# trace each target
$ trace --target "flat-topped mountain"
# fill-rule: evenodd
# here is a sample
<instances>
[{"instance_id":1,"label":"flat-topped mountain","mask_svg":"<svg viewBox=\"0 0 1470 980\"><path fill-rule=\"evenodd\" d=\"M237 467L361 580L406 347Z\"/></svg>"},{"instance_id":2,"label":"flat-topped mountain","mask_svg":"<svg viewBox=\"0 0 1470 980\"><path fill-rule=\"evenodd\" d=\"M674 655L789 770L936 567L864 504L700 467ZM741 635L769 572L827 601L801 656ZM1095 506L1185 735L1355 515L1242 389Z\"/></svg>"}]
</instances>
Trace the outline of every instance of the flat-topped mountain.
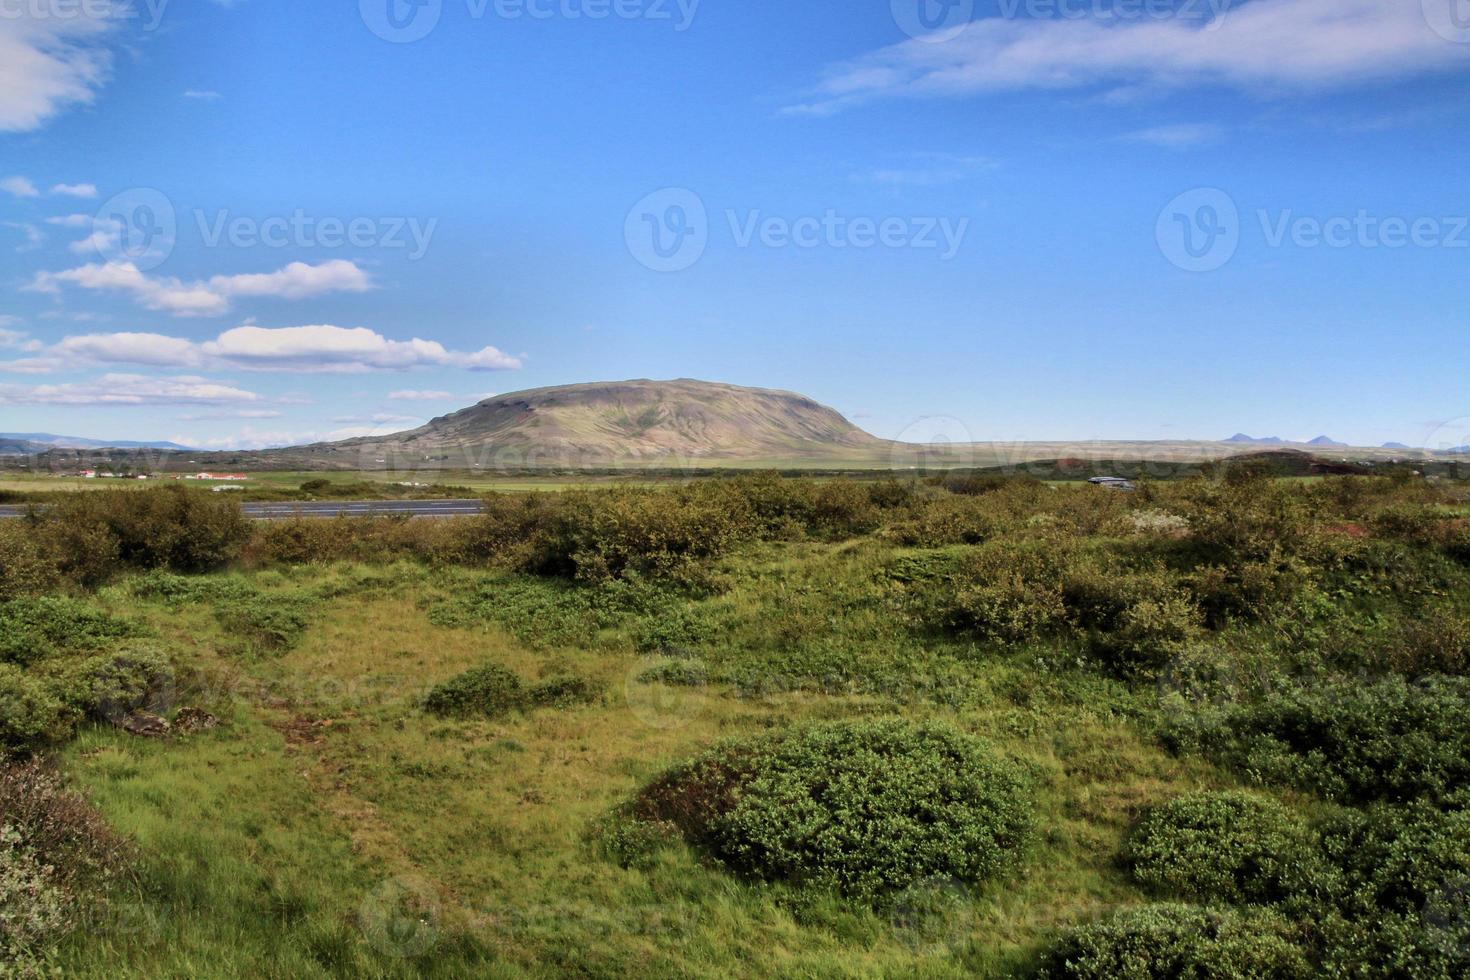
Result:
<instances>
[{"instance_id":1,"label":"flat-topped mountain","mask_svg":"<svg viewBox=\"0 0 1470 980\"><path fill-rule=\"evenodd\" d=\"M379 445L393 450L433 452L477 446L492 450L550 457L655 460L661 458L711 459L838 458L866 455L890 445L858 428L836 411L797 393L683 379L671 381L640 380L547 387L496 396L410 431L356 440L334 445Z\"/></svg>"}]
</instances>

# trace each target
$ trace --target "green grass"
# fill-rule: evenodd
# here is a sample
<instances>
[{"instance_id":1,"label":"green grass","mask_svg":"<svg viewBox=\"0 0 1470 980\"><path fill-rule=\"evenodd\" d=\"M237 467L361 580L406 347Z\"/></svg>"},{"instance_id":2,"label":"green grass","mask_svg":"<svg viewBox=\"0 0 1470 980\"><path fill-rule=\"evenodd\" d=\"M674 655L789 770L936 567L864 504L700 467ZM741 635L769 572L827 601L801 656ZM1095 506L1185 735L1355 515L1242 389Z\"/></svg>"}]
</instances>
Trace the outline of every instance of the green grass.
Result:
<instances>
[{"instance_id":1,"label":"green grass","mask_svg":"<svg viewBox=\"0 0 1470 980\"><path fill-rule=\"evenodd\" d=\"M227 727L172 743L149 743L94 728L67 750L69 767L114 825L138 838L146 855L144 889L122 924L73 937L61 965L73 976L430 975L504 975L685 976L693 974L847 976L1001 976L1033 957L1055 926L1139 897L1112 860L1139 805L1219 781L1207 767L1172 759L1130 720L1131 695L1085 675L1036 676L1015 660L981 664L960 708L906 692L834 695L790 687L761 693L723 685L693 690L642 685L633 676L645 661L627 631L612 630L588 647L527 645L493 621L463 629L434 626L427 611L465 586L466 573L429 573L412 566L377 570L347 568L238 576L253 588L292 595L307 587L330 595L297 648L276 659L237 660L207 601L183 607L132 598L124 586L106 592L106 604L139 617L166 638L206 683L197 698L229 719ZM938 942L921 943L889 915L732 879L681 847L645 870L625 870L598 858L587 838L589 828L659 770L727 736L805 720L897 714L948 721L1035 767L1040 774L1041 836L1018 879L978 889ZM601 703L464 723L434 719L418 709L426 687L487 660L511 666L529 679L571 673L592 678L608 693ZM382 888L400 877L430 891L437 905L432 946L406 961L369 935ZM805 546L761 559L817 575L840 573L854 559L840 546ZM761 574L723 600L755 613L766 600ZM906 673L907 659L869 671ZM861 632L872 624L861 616L841 628Z\"/></svg>"},{"instance_id":2,"label":"green grass","mask_svg":"<svg viewBox=\"0 0 1470 980\"><path fill-rule=\"evenodd\" d=\"M989 544L905 549L878 533L838 540L747 541L686 577L574 583L499 569L420 564L282 566L189 578L125 576L85 601L131 622L177 662L176 706L201 706L225 720L220 728L159 743L88 725L61 753L67 771L113 825L138 841L138 881L63 945L56 965L65 977L1008 977L1029 975L1064 927L1150 900L1121 861L1128 836L1145 810L1193 791L1248 789L1310 816L1327 807L1321 799L1166 748L1160 733L1182 708L1170 697L1191 680L1171 671L1156 680L1109 670L1094 654L1096 623L1007 643L942 624L958 576L1001 544L1015 567L1038 548L1073 562L1089 603L1126 573L1095 562L1101 554L1193 582L1201 596L1236 596L1223 585L1189 579L1189 540L1130 529L1130 511L1186 506L1187 500L1020 488L976 503L1009 520ZM975 736L1034 775L1035 837L1015 874L959 890L930 915L734 876L682 842L668 842L628 868L607 857L597 829L656 775L722 741L825 721L896 717L938 722ZM1195 653L1243 684L1262 663L1278 678L1317 671L1352 676L1430 610L1469 615L1470 571L1421 541L1356 537L1341 527L1293 546L1348 556L1304 585L1280 578L1277 613L1202 627ZM434 686L488 662L513 671L525 683L577 677L599 694L589 702L523 707L491 717L438 718L421 707ZM288 644L242 642L240 610L298 610ZM1209 532L1250 559L1257 540L1232 537L1247 521ZM1316 484L1272 493L1327 494ZM1337 527L1338 514L1309 522Z\"/></svg>"}]
</instances>

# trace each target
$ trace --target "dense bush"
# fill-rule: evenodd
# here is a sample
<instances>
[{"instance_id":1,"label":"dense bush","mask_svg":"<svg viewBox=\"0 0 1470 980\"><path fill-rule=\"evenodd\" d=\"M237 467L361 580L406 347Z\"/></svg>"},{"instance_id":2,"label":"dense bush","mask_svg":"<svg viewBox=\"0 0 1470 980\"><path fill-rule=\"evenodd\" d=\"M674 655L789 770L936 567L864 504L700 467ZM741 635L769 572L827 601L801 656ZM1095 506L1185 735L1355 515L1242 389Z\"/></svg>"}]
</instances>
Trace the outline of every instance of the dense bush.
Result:
<instances>
[{"instance_id":1,"label":"dense bush","mask_svg":"<svg viewBox=\"0 0 1470 980\"><path fill-rule=\"evenodd\" d=\"M100 491L71 495L62 499L45 517L41 527L84 529L104 540L98 532L103 532L115 542L117 559L124 565L140 568L164 568L184 572L201 572L218 568L237 558L251 533L251 524L244 518L236 501L176 485L142 491Z\"/></svg>"},{"instance_id":2,"label":"dense bush","mask_svg":"<svg viewBox=\"0 0 1470 980\"><path fill-rule=\"evenodd\" d=\"M0 663L0 756L23 754L64 739L70 735L76 720L75 714L40 681L13 665Z\"/></svg>"},{"instance_id":3,"label":"dense bush","mask_svg":"<svg viewBox=\"0 0 1470 980\"><path fill-rule=\"evenodd\" d=\"M30 664L63 652L89 651L108 646L118 640L135 634L138 629L130 623L105 613L82 601L56 597L34 597L0 603L0 662Z\"/></svg>"},{"instance_id":4,"label":"dense bush","mask_svg":"<svg viewBox=\"0 0 1470 980\"><path fill-rule=\"evenodd\" d=\"M533 706L562 708L591 703L597 699L600 693L596 686L584 678L565 676L550 678L532 685L526 691L526 702Z\"/></svg>"},{"instance_id":5,"label":"dense bush","mask_svg":"<svg viewBox=\"0 0 1470 980\"><path fill-rule=\"evenodd\" d=\"M44 592L58 585L61 574L61 561L53 550L45 548L26 522L14 520L0 521L0 602L22 596Z\"/></svg>"},{"instance_id":6,"label":"dense bush","mask_svg":"<svg viewBox=\"0 0 1470 980\"><path fill-rule=\"evenodd\" d=\"M1265 911L1246 912L1175 905L1156 905L1124 910L1099 923L1078 927L1064 934L1046 955L1038 976L1046 980L1285 980L1317 976L1292 924Z\"/></svg>"},{"instance_id":7,"label":"dense bush","mask_svg":"<svg viewBox=\"0 0 1470 980\"><path fill-rule=\"evenodd\" d=\"M0 769L0 977L53 976L49 961L56 943L80 923L82 909L102 904L106 886L126 872L132 854L127 844L111 832L85 801L66 790L59 777L38 763L7 765Z\"/></svg>"},{"instance_id":8,"label":"dense bush","mask_svg":"<svg viewBox=\"0 0 1470 980\"><path fill-rule=\"evenodd\" d=\"M1441 800L1470 779L1470 678L1432 678L1413 683L1397 676L1370 682L1335 680L1305 685L1285 684L1255 700L1192 713L1177 719L1165 736L1174 748L1199 751L1260 779L1302 787L1339 802Z\"/></svg>"},{"instance_id":9,"label":"dense bush","mask_svg":"<svg viewBox=\"0 0 1470 980\"><path fill-rule=\"evenodd\" d=\"M892 721L832 724L725 745L662 776L641 791L630 810L646 822L673 826L689 841L710 851L729 868L757 878L826 888L870 900L934 876L970 882L986 880L1014 866L1027 835L1031 815L1025 777L1015 765L995 756L977 740L944 727Z\"/></svg>"},{"instance_id":10,"label":"dense bush","mask_svg":"<svg viewBox=\"0 0 1470 980\"><path fill-rule=\"evenodd\" d=\"M1314 834L1301 819L1279 803L1243 792L1188 795L1154 808L1142 819L1129 841L1124 855L1136 880L1160 897L1238 904L1302 903L1336 891L1337 883Z\"/></svg>"},{"instance_id":11,"label":"dense bush","mask_svg":"<svg viewBox=\"0 0 1470 980\"><path fill-rule=\"evenodd\" d=\"M439 716L465 718L478 716L495 717L520 707L524 703L525 693L521 679L513 672L494 664L486 664L465 672L434 687L425 698L424 710Z\"/></svg>"}]
</instances>

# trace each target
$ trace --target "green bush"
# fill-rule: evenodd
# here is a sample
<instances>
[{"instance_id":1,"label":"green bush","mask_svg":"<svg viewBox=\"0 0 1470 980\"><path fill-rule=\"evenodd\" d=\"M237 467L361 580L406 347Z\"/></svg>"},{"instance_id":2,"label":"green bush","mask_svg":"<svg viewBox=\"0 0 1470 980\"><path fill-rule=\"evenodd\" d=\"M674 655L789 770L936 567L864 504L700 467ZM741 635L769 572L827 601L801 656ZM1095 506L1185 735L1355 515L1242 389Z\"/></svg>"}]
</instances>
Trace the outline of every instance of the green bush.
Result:
<instances>
[{"instance_id":1,"label":"green bush","mask_svg":"<svg viewBox=\"0 0 1470 980\"><path fill-rule=\"evenodd\" d=\"M53 588L59 581L61 573L60 562L55 553L45 548L32 528L24 521L6 520L0 522L0 602L21 596L41 593Z\"/></svg>"},{"instance_id":2,"label":"green bush","mask_svg":"<svg viewBox=\"0 0 1470 980\"><path fill-rule=\"evenodd\" d=\"M232 641L244 654L278 655L291 650L298 644L308 628L310 603L306 597L265 593L254 593L230 599L216 606L216 618L228 632Z\"/></svg>"},{"instance_id":3,"label":"green bush","mask_svg":"<svg viewBox=\"0 0 1470 980\"><path fill-rule=\"evenodd\" d=\"M1337 882L1312 831L1287 808L1271 800L1240 792L1197 794L1176 799L1150 810L1134 831L1124 853L1136 881L1160 897L1235 904L1269 904L1315 900L1336 890Z\"/></svg>"},{"instance_id":4,"label":"green bush","mask_svg":"<svg viewBox=\"0 0 1470 980\"><path fill-rule=\"evenodd\" d=\"M1038 974L1041 980L1274 980L1302 980L1317 976L1293 926L1285 920L1265 911L1245 912L1164 904L1124 910L1103 921L1068 930L1046 954Z\"/></svg>"},{"instance_id":5,"label":"green bush","mask_svg":"<svg viewBox=\"0 0 1470 980\"><path fill-rule=\"evenodd\" d=\"M999 758L974 738L940 726L887 721L831 724L722 746L658 778L641 792L632 805L633 814L652 823L675 826L690 842L707 849L732 870L761 879L813 886L871 900L935 876L970 882L986 880L1013 867L1027 838L1032 814L1026 778L1016 765Z\"/></svg>"},{"instance_id":6,"label":"green bush","mask_svg":"<svg viewBox=\"0 0 1470 980\"><path fill-rule=\"evenodd\" d=\"M137 628L130 623L103 612L83 601L56 597L32 597L0 603L0 662L30 664L61 653L84 652L110 646L118 640L136 634Z\"/></svg>"},{"instance_id":7,"label":"green bush","mask_svg":"<svg viewBox=\"0 0 1470 980\"><path fill-rule=\"evenodd\" d=\"M478 716L497 717L520 707L525 703L525 693L522 682L516 674L496 664L486 664L465 672L433 688L425 698L424 707L429 713L445 717L465 718Z\"/></svg>"},{"instance_id":8,"label":"green bush","mask_svg":"<svg viewBox=\"0 0 1470 980\"><path fill-rule=\"evenodd\" d=\"M20 977L41 977L51 972L46 965L55 947L73 924L76 910L74 903L51 877L50 870L25 843L20 833L7 824L0 824L0 975Z\"/></svg>"},{"instance_id":9,"label":"green bush","mask_svg":"<svg viewBox=\"0 0 1470 980\"><path fill-rule=\"evenodd\" d=\"M175 678L173 667L167 655L152 646L130 646L113 652L97 655L79 663L67 664L62 675L53 679L53 689L68 705L97 720L115 723L135 711L141 710L163 715L171 709Z\"/></svg>"},{"instance_id":10,"label":"green bush","mask_svg":"<svg viewBox=\"0 0 1470 980\"><path fill-rule=\"evenodd\" d=\"M597 700L600 695L599 689L589 681L583 678L566 676L551 678L537 683L527 688L525 700L528 704L541 707L553 707L562 708L591 703Z\"/></svg>"},{"instance_id":11,"label":"green bush","mask_svg":"<svg viewBox=\"0 0 1470 980\"><path fill-rule=\"evenodd\" d=\"M1293 785L1344 803L1439 801L1470 780L1470 678L1432 678L1412 683L1398 676L1370 682L1340 680L1280 686L1256 700L1188 714L1176 720L1165 735L1169 744L1179 750L1201 751L1222 763L1266 781Z\"/></svg>"},{"instance_id":12,"label":"green bush","mask_svg":"<svg viewBox=\"0 0 1470 980\"><path fill-rule=\"evenodd\" d=\"M251 533L251 524L243 517L237 501L177 485L140 491L116 491L81 493L65 497L46 515L45 526L102 529L115 541L117 560L126 565L145 569L164 568L184 572L202 572L218 568L238 558Z\"/></svg>"},{"instance_id":13,"label":"green bush","mask_svg":"<svg viewBox=\"0 0 1470 980\"><path fill-rule=\"evenodd\" d=\"M71 735L77 715L45 687L42 682L10 664L0 664L0 756L8 754L24 754L65 739Z\"/></svg>"}]
</instances>

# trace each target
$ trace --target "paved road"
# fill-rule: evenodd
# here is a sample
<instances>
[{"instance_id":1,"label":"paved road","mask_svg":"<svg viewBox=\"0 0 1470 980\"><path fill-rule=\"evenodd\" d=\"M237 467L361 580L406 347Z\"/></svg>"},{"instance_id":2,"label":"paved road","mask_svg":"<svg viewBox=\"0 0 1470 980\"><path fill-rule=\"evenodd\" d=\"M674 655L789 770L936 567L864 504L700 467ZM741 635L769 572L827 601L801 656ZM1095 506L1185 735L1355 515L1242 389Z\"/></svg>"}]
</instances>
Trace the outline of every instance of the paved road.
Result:
<instances>
[{"instance_id":1,"label":"paved road","mask_svg":"<svg viewBox=\"0 0 1470 980\"><path fill-rule=\"evenodd\" d=\"M480 513L481 507L479 500L422 500L418 501L365 501L241 503L241 509L247 517L261 521L288 520L299 516L307 518L332 518L340 515L358 516L407 515L418 517L445 517L472 516ZM0 519L22 517L28 509L24 506L2 506L0 510Z\"/></svg>"}]
</instances>

